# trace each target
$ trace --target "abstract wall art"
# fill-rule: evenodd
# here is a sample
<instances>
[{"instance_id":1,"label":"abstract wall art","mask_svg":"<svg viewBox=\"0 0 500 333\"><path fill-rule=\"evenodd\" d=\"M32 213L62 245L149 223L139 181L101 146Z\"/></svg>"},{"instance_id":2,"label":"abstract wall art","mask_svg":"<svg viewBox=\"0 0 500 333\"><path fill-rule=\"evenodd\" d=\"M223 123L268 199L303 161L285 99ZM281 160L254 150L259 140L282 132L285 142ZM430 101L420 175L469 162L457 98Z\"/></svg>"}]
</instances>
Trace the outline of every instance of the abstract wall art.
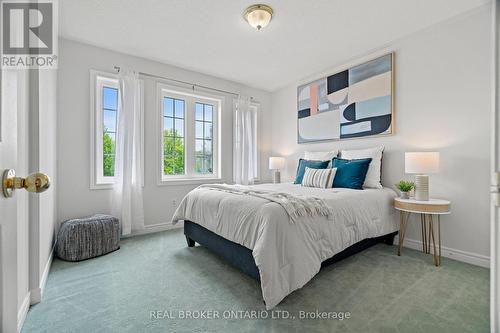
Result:
<instances>
[{"instance_id":1,"label":"abstract wall art","mask_svg":"<svg viewBox=\"0 0 500 333\"><path fill-rule=\"evenodd\" d=\"M304 143L329 140L336 140L388 134L393 134L393 62L394 54L391 53L307 84L299 86L297 92L298 143Z\"/></svg>"}]
</instances>

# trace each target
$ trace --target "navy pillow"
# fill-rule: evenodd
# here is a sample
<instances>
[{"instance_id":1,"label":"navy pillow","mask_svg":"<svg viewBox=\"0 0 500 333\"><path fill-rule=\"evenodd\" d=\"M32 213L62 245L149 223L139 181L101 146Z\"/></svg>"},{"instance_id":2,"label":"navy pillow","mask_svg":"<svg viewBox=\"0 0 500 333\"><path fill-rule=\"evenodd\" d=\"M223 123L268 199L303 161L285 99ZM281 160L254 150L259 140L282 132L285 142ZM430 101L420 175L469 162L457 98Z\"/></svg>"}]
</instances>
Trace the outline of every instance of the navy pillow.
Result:
<instances>
[{"instance_id":1,"label":"navy pillow","mask_svg":"<svg viewBox=\"0 0 500 333\"><path fill-rule=\"evenodd\" d=\"M311 160L300 159L299 162L296 175L295 184L301 184L302 182L303 176L304 178L305 168L307 167L315 169L326 169L328 166L330 161L329 160L325 161L321 161Z\"/></svg>"},{"instance_id":2,"label":"navy pillow","mask_svg":"<svg viewBox=\"0 0 500 333\"><path fill-rule=\"evenodd\" d=\"M341 188L362 189L370 163L372 158L347 160L347 159L334 158L332 161L332 166L337 169L333 183L333 187Z\"/></svg>"}]
</instances>

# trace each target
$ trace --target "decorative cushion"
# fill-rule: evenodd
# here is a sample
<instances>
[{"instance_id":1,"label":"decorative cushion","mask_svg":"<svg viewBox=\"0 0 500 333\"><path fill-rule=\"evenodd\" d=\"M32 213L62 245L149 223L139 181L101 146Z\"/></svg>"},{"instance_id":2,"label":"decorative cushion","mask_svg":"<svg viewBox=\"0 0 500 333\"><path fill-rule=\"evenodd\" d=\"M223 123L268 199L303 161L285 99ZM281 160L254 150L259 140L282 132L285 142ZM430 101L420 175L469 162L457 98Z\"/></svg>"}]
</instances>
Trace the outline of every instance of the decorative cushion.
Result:
<instances>
[{"instance_id":1,"label":"decorative cushion","mask_svg":"<svg viewBox=\"0 0 500 333\"><path fill-rule=\"evenodd\" d=\"M325 152L320 151L316 151L314 152L310 151L306 151L304 154L304 159L308 160L325 161L327 160L330 161L335 157L337 157L338 153L337 149L334 151L323 151Z\"/></svg>"},{"instance_id":2,"label":"decorative cushion","mask_svg":"<svg viewBox=\"0 0 500 333\"><path fill-rule=\"evenodd\" d=\"M319 169L315 169L306 167L304 176L302 182L302 186L325 188L331 187L335 176L336 170L335 168Z\"/></svg>"},{"instance_id":3,"label":"decorative cushion","mask_svg":"<svg viewBox=\"0 0 500 333\"><path fill-rule=\"evenodd\" d=\"M363 183L364 183L369 166L372 159L370 158L365 159L349 160L344 159L334 158L332 162L333 167L337 169L333 183L333 187L344 188L359 189L363 189Z\"/></svg>"},{"instance_id":4,"label":"decorative cushion","mask_svg":"<svg viewBox=\"0 0 500 333\"><path fill-rule=\"evenodd\" d=\"M331 161L315 161L311 160L299 159L299 162L296 175L295 184L301 184L305 172L305 168L307 167L315 169L326 169Z\"/></svg>"},{"instance_id":5,"label":"decorative cushion","mask_svg":"<svg viewBox=\"0 0 500 333\"><path fill-rule=\"evenodd\" d=\"M68 261L79 261L103 255L119 249L119 244L121 232L119 221L116 217L99 214L84 218L68 220L62 224L59 230L56 243L56 253L59 258Z\"/></svg>"},{"instance_id":6,"label":"decorative cushion","mask_svg":"<svg viewBox=\"0 0 500 333\"><path fill-rule=\"evenodd\" d=\"M381 184L381 173L382 159L384 148L384 146L377 147L365 149L353 150L340 150L340 158L352 160L353 159L360 159L371 158L373 162L371 162L364 182L363 187L368 188L383 188Z\"/></svg>"}]
</instances>

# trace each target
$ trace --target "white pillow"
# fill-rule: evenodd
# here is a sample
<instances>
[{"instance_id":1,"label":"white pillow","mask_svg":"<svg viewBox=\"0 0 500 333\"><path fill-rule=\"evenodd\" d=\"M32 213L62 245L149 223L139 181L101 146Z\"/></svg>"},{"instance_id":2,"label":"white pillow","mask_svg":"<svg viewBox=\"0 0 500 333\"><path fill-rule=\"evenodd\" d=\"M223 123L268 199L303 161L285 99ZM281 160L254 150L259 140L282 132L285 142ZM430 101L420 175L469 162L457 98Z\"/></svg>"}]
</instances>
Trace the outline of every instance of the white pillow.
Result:
<instances>
[{"instance_id":1,"label":"white pillow","mask_svg":"<svg viewBox=\"0 0 500 333\"><path fill-rule=\"evenodd\" d=\"M354 159L373 158L369 166L363 186L365 188L383 188L381 184L381 175L382 157L384 149L384 146L374 147L374 148L355 150L340 150L340 158L345 159Z\"/></svg>"},{"instance_id":2,"label":"white pillow","mask_svg":"<svg viewBox=\"0 0 500 333\"><path fill-rule=\"evenodd\" d=\"M338 155L338 150L333 150L335 151L316 152L306 151L304 157L304 159L309 160L313 160L322 161L331 160Z\"/></svg>"},{"instance_id":3,"label":"white pillow","mask_svg":"<svg viewBox=\"0 0 500 333\"><path fill-rule=\"evenodd\" d=\"M317 169L306 167L303 179L301 185L303 186L323 188L331 188L333 185L333 180L335 176L337 168L321 169Z\"/></svg>"}]
</instances>

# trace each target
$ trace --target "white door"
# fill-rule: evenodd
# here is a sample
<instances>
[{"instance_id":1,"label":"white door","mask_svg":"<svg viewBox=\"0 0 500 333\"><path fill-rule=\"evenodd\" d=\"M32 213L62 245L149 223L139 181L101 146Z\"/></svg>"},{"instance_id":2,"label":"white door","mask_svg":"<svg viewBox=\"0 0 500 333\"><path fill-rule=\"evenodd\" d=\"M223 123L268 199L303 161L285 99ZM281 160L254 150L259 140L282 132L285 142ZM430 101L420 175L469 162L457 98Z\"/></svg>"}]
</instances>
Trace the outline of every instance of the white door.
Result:
<instances>
[{"instance_id":1,"label":"white door","mask_svg":"<svg viewBox=\"0 0 500 333\"><path fill-rule=\"evenodd\" d=\"M492 71L492 92L493 96L492 119L493 128L492 141L492 169L491 194L492 198L491 202L491 246L490 255L491 259L490 274L490 288L491 292L490 305L491 332L500 332L500 83L500 55L499 50L500 44L499 40L500 36L499 30L500 26L500 0L493 1L492 19L492 46L493 52Z\"/></svg>"},{"instance_id":2,"label":"white door","mask_svg":"<svg viewBox=\"0 0 500 333\"><path fill-rule=\"evenodd\" d=\"M50 182L48 176L39 173L14 175L16 168L20 171L26 173L28 156L28 141L31 141L27 121L28 114L27 107L29 79L25 70L9 70L0 72L1 79L0 102L0 195L0 332L15 332L19 330L30 301L30 295L28 283L30 270L28 266L28 239L19 236L27 237L28 219L28 203L25 191L39 193L48 189ZM38 290L41 281L36 280L36 288L31 290ZM32 303L35 298L31 298Z\"/></svg>"},{"instance_id":3,"label":"white door","mask_svg":"<svg viewBox=\"0 0 500 333\"><path fill-rule=\"evenodd\" d=\"M0 190L0 295L1 299L0 308L0 312L1 332L17 332L17 293L18 289L17 282L17 200L15 195L10 198L5 198ZM1 81L0 138L0 174L6 169L15 169L17 166L17 125L18 103L18 75L17 71L3 71Z\"/></svg>"}]
</instances>

